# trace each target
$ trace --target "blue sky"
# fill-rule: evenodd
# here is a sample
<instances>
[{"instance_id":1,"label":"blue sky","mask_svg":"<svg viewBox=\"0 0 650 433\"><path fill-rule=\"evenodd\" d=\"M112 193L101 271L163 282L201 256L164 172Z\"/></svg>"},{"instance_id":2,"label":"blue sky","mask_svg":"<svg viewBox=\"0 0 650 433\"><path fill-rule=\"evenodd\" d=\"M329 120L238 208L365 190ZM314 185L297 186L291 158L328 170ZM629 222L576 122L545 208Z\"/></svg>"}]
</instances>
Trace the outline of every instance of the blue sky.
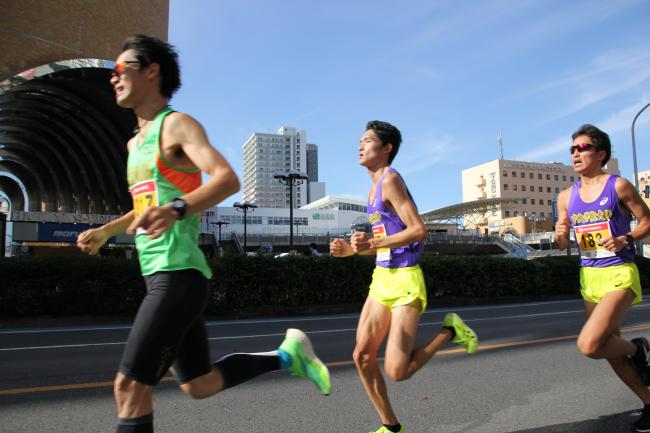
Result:
<instances>
[{"instance_id":1,"label":"blue sky","mask_svg":"<svg viewBox=\"0 0 650 433\"><path fill-rule=\"evenodd\" d=\"M432 210L462 201L461 170L498 158L497 135L502 132L505 158L541 162L557 161L569 163L570 134L584 123L592 123L609 133L624 177L633 178L630 126L634 116L650 99L650 0L567 1L522 0L484 1L354 1L170 0L169 40L180 52L183 86L172 102L175 108L192 114L205 125L211 142L242 175L242 145L252 132L274 132L283 125L306 130L309 142L319 145L319 180L326 182L328 194L365 198L371 184L366 171L357 164L357 144L368 120L378 119L392 122L402 131L404 142L393 165L402 173L421 211ZM650 107L641 116L635 125L638 170L650 170ZM228 204L241 199L240 193L224 203Z\"/></svg>"}]
</instances>

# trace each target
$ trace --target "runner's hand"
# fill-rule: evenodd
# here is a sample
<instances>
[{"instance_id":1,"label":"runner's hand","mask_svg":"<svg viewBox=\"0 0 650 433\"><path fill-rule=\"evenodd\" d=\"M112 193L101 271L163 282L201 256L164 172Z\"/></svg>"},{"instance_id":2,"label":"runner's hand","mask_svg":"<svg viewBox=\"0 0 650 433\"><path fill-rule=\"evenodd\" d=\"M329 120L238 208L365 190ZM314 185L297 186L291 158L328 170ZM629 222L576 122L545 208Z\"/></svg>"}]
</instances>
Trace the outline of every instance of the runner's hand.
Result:
<instances>
[{"instance_id":1,"label":"runner's hand","mask_svg":"<svg viewBox=\"0 0 650 433\"><path fill-rule=\"evenodd\" d=\"M366 232L356 231L351 237L351 247L355 253L360 253L371 249L370 238Z\"/></svg>"},{"instance_id":2,"label":"runner's hand","mask_svg":"<svg viewBox=\"0 0 650 433\"><path fill-rule=\"evenodd\" d=\"M99 228L86 230L78 235L76 246L83 252L90 255L96 255L100 248L105 244L109 237L108 236L101 227Z\"/></svg>"},{"instance_id":3,"label":"runner's hand","mask_svg":"<svg viewBox=\"0 0 650 433\"><path fill-rule=\"evenodd\" d=\"M569 235L569 231L571 226L570 219L569 221L568 217L562 221L558 220L558 221L555 226L555 232L556 238L563 238L568 239Z\"/></svg>"},{"instance_id":4,"label":"runner's hand","mask_svg":"<svg viewBox=\"0 0 650 433\"><path fill-rule=\"evenodd\" d=\"M625 247L628 246L624 236L620 236L618 237L610 237L604 238L600 240L599 245L604 247L608 250L612 252L617 252L621 250Z\"/></svg>"},{"instance_id":5,"label":"runner's hand","mask_svg":"<svg viewBox=\"0 0 650 433\"><path fill-rule=\"evenodd\" d=\"M349 243L345 240L340 238L334 238L330 243L330 254L335 257L345 257L350 256L355 254L352 248Z\"/></svg>"},{"instance_id":6,"label":"runner's hand","mask_svg":"<svg viewBox=\"0 0 650 433\"><path fill-rule=\"evenodd\" d=\"M137 229L140 228L144 230L150 239L155 239L159 237L175 223L177 219L177 213L171 209L171 205L157 206L147 208L139 218L133 221L127 230L127 234L135 234Z\"/></svg>"}]
</instances>

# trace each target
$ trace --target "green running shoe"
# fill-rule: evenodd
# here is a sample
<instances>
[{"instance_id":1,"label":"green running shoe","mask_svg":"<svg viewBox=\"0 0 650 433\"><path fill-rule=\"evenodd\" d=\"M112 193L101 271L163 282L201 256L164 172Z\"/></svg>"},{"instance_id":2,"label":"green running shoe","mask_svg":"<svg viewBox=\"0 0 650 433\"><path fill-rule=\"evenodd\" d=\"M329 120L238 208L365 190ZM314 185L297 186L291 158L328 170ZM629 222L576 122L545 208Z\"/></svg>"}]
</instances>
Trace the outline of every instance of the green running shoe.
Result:
<instances>
[{"instance_id":1,"label":"green running shoe","mask_svg":"<svg viewBox=\"0 0 650 433\"><path fill-rule=\"evenodd\" d=\"M279 348L289 354L291 358L291 364L288 370L292 375L312 381L324 395L329 395L331 388L330 375L327 367L315 354L311 342L305 333L297 329L288 329L284 340Z\"/></svg>"},{"instance_id":2,"label":"green running shoe","mask_svg":"<svg viewBox=\"0 0 650 433\"><path fill-rule=\"evenodd\" d=\"M380 429L374 432L368 432L371 433L393 433L385 427L383 425ZM404 427L402 425L400 429L397 433L406 433L406 431Z\"/></svg>"},{"instance_id":3,"label":"green running shoe","mask_svg":"<svg viewBox=\"0 0 650 433\"><path fill-rule=\"evenodd\" d=\"M468 326L464 322L457 313L448 313L445 317L442 323L442 327L451 327L456 331L456 335L451 341L465 348L467 352L471 354L476 352L479 343L478 338L474 331Z\"/></svg>"}]
</instances>

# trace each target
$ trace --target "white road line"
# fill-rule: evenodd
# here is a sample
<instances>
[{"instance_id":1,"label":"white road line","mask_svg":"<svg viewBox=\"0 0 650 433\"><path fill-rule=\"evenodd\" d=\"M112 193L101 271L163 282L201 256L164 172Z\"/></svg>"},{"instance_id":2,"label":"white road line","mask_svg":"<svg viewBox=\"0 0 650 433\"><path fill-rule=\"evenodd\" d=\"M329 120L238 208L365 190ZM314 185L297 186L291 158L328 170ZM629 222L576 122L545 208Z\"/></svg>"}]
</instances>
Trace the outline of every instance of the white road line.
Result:
<instances>
[{"instance_id":1,"label":"white road line","mask_svg":"<svg viewBox=\"0 0 650 433\"><path fill-rule=\"evenodd\" d=\"M206 322L206 326L210 327L240 324L254 324L275 323L325 321L348 319L355 319L359 317L359 313L352 313L354 314L301 317L298 316L294 317L263 319L242 320L212 321ZM447 312L451 310L458 311L477 311L540 306L559 304L580 302L579 298L570 300L564 300L526 303L508 304L501 304L482 306L468 306L435 308L427 309L423 315ZM109 325L107 326L81 327L67 328L69 327L45 328L15 329L0 330L0 335L12 335L45 333L68 332L103 331L124 330L130 330L132 325ZM637 308L650 306L650 304L643 304L634 308Z\"/></svg>"},{"instance_id":2,"label":"white road line","mask_svg":"<svg viewBox=\"0 0 650 433\"><path fill-rule=\"evenodd\" d=\"M0 352L32 350L61 349L108 346L123 345L127 342L108 342L106 343L72 344L68 345L37 346L4 348L0 348ZM513 319L561 315L570 314L584 314L584 310L573 310L557 312L540 313L517 315L484 318L466 319L465 322L476 322L506 320ZM283 331L280 333L256 334L218 337L210 337L207 339L215 341L258 338L281 337L285 335ZM305 332L308 334L325 334L349 332L355 332L357 328L341 328L337 329L320 330ZM442 323L439 320L434 322L421 322L419 326L438 325ZM650 321L649 323L636 324L635 326L643 326L650 325Z\"/></svg>"}]
</instances>

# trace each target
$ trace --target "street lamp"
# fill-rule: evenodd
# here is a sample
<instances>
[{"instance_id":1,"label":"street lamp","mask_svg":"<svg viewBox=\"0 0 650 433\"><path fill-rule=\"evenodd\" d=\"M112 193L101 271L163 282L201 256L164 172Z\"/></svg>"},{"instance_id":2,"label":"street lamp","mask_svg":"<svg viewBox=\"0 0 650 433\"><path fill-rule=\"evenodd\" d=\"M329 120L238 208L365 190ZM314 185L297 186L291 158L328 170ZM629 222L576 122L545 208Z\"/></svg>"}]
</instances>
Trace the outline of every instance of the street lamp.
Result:
<instances>
[{"instance_id":1,"label":"street lamp","mask_svg":"<svg viewBox=\"0 0 650 433\"><path fill-rule=\"evenodd\" d=\"M634 180L634 184L637 191L639 191L638 179L637 162L636 157L635 136L635 132L634 130L636 121L643 111L650 106L650 103L648 103L638 112L634 118L631 126L632 148L633 158ZM636 243L636 250L638 255L643 255L643 254L639 247L641 244L638 240Z\"/></svg>"},{"instance_id":2,"label":"street lamp","mask_svg":"<svg viewBox=\"0 0 650 433\"><path fill-rule=\"evenodd\" d=\"M220 220L216 222L211 222L210 224L219 226L218 227L218 246L221 247L221 238L222 226L225 225L227 226L230 223L225 221Z\"/></svg>"},{"instance_id":3,"label":"street lamp","mask_svg":"<svg viewBox=\"0 0 650 433\"><path fill-rule=\"evenodd\" d=\"M243 212L244 216L244 252L246 255L247 239L247 213L249 212L253 213L254 209L258 207L255 203L245 202L241 203L237 202L233 205L238 211Z\"/></svg>"},{"instance_id":4,"label":"street lamp","mask_svg":"<svg viewBox=\"0 0 650 433\"><path fill-rule=\"evenodd\" d=\"M290 249L293 249L293 186L302 184L305 180L309 179L307 175L301 172L295 170L291 170L287 172L282 172L274 174L273 177L283 184L289 186L290 203L289 207L290 211Z\"/></svg>"}]
</instances>

